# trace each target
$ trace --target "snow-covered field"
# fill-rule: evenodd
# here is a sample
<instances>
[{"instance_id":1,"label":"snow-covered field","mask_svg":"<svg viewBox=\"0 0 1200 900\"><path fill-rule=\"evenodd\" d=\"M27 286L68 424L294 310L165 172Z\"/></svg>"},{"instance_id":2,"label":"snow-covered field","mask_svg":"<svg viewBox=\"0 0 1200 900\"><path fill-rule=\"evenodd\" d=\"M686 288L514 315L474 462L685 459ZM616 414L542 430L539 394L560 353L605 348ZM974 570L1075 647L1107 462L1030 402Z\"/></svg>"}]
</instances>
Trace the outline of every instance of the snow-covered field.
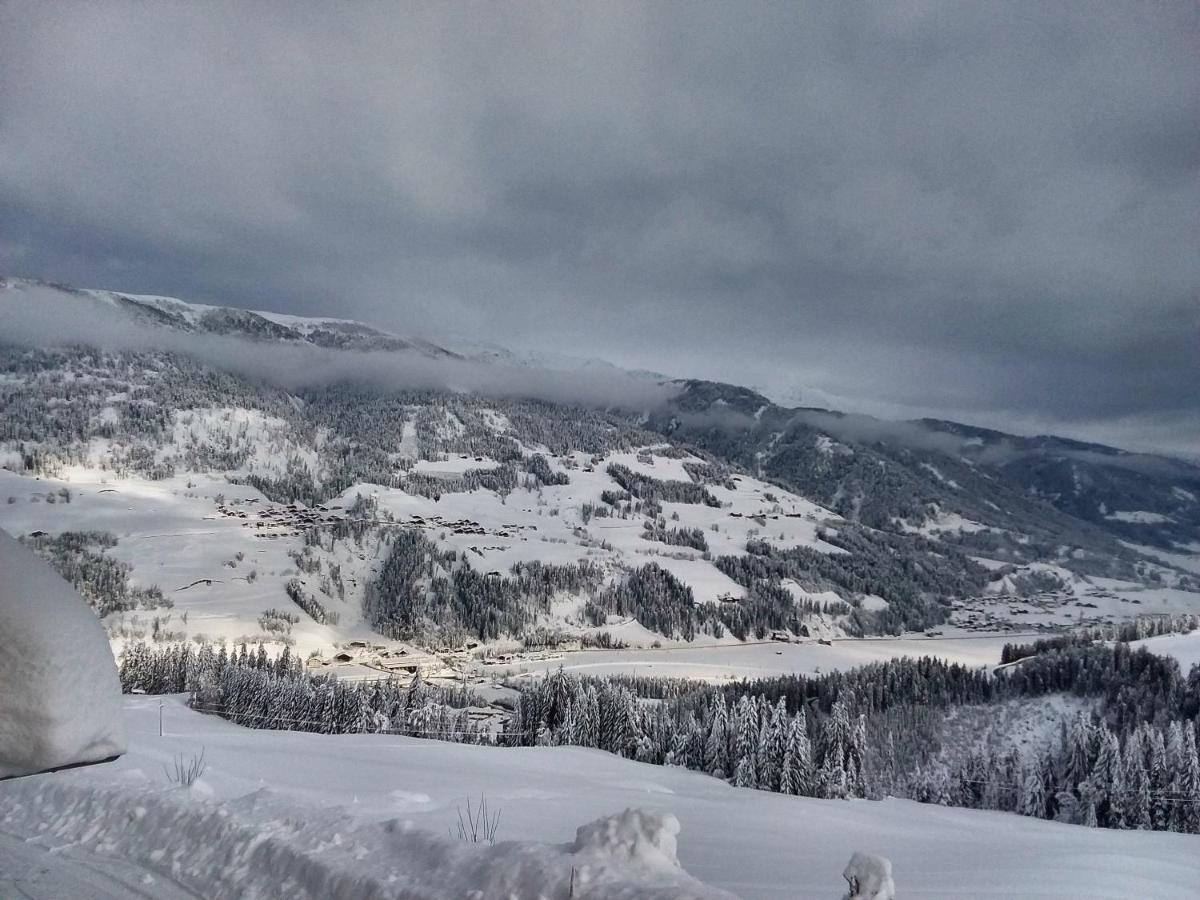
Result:
<instances>
[{"instance_id":1,"label":"snow-covered field","mask_svg":"<svg viewBox=\"0 0 1200 900\"><path fill-rule=\"evenodd\" d=\"M516 662L510 665L487 666L485 670L517 674L546 672L560 668L582 675L632 674L707 680L768 678L791 673L815 674L846 669L896 658L930 656L970 666L998 665L1003 644L1014 640L1013 636L996 636L932 639L924 637L851 639L837 640L828 645L812 641L800 643L743 643L620 650L587 650L552 659Z\"/></svg>"},{"instance_id":2,"label":"snow-covered field","mask_svg":"<svg viewBox=\"0 0 1200 900\"><path fill-rule=\"evenodd\" d=\"M822 801L740 789L698 773L631 762L596 751L567 748L494 749L374 735L331 736L246 730L188 710L179 698L164 698L164 737L158 737L158 697L128 697L124 708L131 751L116 763L0 782L0 896L42 898L339 896L344 897L568 897L571 867L576 867L576 897L708 897L722 889L747 898L833 898L841 895L841 869L856 849L890 857L900 896L926 898L1194 898L1200 878L1200 837L1166 833L1095 830L996 813L927 806L905 801ZM457 840L458 809L481 794L501 813L496 848L470 846ZM164 773L179 753L189 758L203 750L209 767L190 791L170 785ZM578 826L631 807L650 814L617 821L601 836L575 841ZM679 819L678 859L686 873L715 889L712 893L670 865L670 815ZM640 845L620 843L635 835Z\"/></svg>"},{"instance_id":3,"label":"snow-covered field","mask_svg":"<svg viewBox=\"0 0 1200 900\"><path fill-rule=\"evenodd\" d=\"M1195 665L1200 665L1200 630L1189 633L1164 635L1133 642L1130 645L1135 648L1144 647L1148 650L1159 655L1173 657L1178 661L1182 671L1187 672Z\"/></svg>"},{"instance_id":4,"label":"snow-covered field","mask_svg":"<svg viewBox=\"0 0 1200 900\"><path fill-rule=\"evenodd\" d=\"M232 641L268 639L257 619L267 609L289 607L283 585L298 573L289 553L305 547L297 530L255 528L255 514L272 505L258 490L214 475L192 473L159 480L119 476L109 469L65 466L59 477L28 477L0 468L0 526L15 536L36 531L110 531L119 541L109 554L132 565L137 586L159 585L175 607L167 627L188 637ZM489 491L448 493L434 499L376 485L358 485L330 504L342 506L364 493L377 502L379 510L403 523L422 522L426 535L443 549L463 553L478 570L506 573L516 562L573 563L587 558L612 573L656 561L690 586L699 602L744 596L745 591L694 550L645 539L641 519L600 518L584 521L584 504L600 504L601 492L619 487L603 470L611 462L661 477L691 481L680 459L657 457L654 465L644 464L635 453L612 453L597 467L582 453L570 460L570 484L547 486L537 493L519 487L503 499ZM822 508L748 476L739 476L735 489L713 486L709 490L727 506L717 509L695 504L663 503L671 527L702 528L714 556L742 553L751 536L783 546L807 545L835 553L844 552L815 537L821 522L837 518ZM344 543L325 562L338 564L348 584L345 600L322 599L341 618L336 626L317 625L306 617L293 628L294 652L329 654L333 646L351 640L379 640L361 622L361 592L378 563L373 540L363 550ZM211 438L215 422L233 430L232 443L260 434L262 422L250 426L228 411L212 411L212 415L187 414L171 447ZM448 477L497 465L487 458L456 457L437 462L421 461L417 471ZM46 501L64 488L71 492L71 503ZM551 467L563 472L563 461L552 458ZM475 528L455 529L455 522L470 522ZM224 498L227 512L220 509L216 498Z\"/></svg>"}]
</instances>

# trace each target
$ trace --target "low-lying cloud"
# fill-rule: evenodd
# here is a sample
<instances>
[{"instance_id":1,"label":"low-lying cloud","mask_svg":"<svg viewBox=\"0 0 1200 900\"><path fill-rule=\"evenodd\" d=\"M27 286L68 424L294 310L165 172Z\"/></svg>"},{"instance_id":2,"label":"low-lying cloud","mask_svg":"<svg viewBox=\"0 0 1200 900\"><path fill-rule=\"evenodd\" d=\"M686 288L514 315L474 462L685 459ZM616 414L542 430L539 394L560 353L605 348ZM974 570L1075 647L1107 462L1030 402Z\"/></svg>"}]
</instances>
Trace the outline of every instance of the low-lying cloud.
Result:
<instances>
[{"instance_id":1,"label":"low-lying cloud","mask_svg":"<svg viewBox=\"0 0 1200 900\"><path fill-rule=\"evenodd\" d=\"M111 351L159 351L179 354L227 372L293 391L345 383L392 391L447 390L497 398L520 398L634 412L653 410L665 404L679 390L676 386L621 373L510 367L450 356L430 356L418 350L337 350L309 344L259 340L236 336L185 332L148 324L84 294L69 293L50 287L32 285L18 289L0 289L0 342L34 348L84 345Z\"/></svg>"}]
</instances>

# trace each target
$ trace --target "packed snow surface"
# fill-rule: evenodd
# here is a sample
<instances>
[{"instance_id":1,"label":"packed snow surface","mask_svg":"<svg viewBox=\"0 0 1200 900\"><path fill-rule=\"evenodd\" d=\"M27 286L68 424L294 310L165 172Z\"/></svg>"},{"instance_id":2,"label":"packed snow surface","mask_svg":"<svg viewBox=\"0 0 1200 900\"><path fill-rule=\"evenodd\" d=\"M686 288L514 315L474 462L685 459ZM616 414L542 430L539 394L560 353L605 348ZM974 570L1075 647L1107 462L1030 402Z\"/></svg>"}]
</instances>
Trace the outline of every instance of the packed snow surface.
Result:
<instances>
[{"instance_id":1,"label":"packed snow surface","mask_svg":"<svg viewBox=\"0 0 1200 900\"><path fill-rule=\"evenodd\" d=\"M1179 834L1089 829L1000 813L922 805L906 801L826 801L741 789L699 773L632 762L593 750L561 747L500 749L377 735L325 735L248 730L190 711L179 698L165 697L165 737L158 737L158 697L127 697L124 711L132 749L112 764L0 782L0 895L58 899L82 872L104 873L85 883L96 897L565 897L575 868L575 897L720 897L830 900L844 894L843 867L856 851L890 859L900 896L927 898L1194 898L1200 878L1200 837ZM496 846L464 844L455 838L459 809L482 794L501 815ZM209 767L190 791L170 784L162 771L181 754L188 760L203 749Z\"/></svg>"},{"instance_id":2,"label":"packed snow surface","mask_svg":"<svg viewBox=\"0 0 1200 900\"><path fill-rule=\"evenodd\" d=\"M36 555L0 529L0 633L4 643L0 657L0 777L20 775L73 764L92 762L120 754L124 749L121 710L121 690L107 636L92 611L75 590Z\"/></svg>"}]
</instances>

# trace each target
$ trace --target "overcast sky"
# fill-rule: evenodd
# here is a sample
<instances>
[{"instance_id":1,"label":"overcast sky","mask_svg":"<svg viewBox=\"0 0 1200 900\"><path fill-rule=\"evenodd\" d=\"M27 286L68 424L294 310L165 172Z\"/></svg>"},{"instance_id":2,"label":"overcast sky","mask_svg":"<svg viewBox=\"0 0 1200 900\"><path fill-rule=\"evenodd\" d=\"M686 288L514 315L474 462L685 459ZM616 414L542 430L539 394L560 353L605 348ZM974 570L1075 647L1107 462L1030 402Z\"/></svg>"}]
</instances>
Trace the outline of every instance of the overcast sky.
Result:
<instances>
[{"instance_id":1,"label":"overcast sky","mask_svg":"<svg viewBox=\"0 0 1200 900\"><path fill-rule=\"evenodd\" d=\"M1054 430L1135 447L1198 451L1200 438L1200 8L1194 3L684 3L414 4L28 3L0 0L0 273L254 308L361 318L406 334L466 337L759 386L778 398L891 415L932 414L1020 430Z\"/></svg>"}]
</instances>

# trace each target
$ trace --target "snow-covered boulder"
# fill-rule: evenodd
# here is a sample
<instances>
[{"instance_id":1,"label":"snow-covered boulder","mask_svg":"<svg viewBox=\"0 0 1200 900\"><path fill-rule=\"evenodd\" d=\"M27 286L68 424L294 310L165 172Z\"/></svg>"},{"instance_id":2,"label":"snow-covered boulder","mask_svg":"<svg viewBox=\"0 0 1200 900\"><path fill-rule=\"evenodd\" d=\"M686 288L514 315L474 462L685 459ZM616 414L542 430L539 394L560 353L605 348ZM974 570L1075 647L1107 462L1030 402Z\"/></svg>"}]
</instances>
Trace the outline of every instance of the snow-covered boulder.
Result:
<instances>
[{"instance_id":1,"label":"snow-covered boulder","mask_svg":"<svg viewBox=\"0 0 1200 900\"><path fill-rule=\"evenodd\" d=\"M121 722L122 703L120 683L107 637L96 616L76 591L32 551L0 529L0 777L28 774L67 765L99 761L124 753L125 743Z\"/></svg>"},{"instance_id":2,"label":"snow-covered boulder","mask_svg":"<svg viewBox=\"0 0 1200 900\"><path fill-rule=\"evenodd\" d=\"M892 877L892 863L886 858L858 851L853 854L842 875L849 884L849 892L846 896L846 900L894 900L895 888Z\"/></svg>"}]
</instances>

